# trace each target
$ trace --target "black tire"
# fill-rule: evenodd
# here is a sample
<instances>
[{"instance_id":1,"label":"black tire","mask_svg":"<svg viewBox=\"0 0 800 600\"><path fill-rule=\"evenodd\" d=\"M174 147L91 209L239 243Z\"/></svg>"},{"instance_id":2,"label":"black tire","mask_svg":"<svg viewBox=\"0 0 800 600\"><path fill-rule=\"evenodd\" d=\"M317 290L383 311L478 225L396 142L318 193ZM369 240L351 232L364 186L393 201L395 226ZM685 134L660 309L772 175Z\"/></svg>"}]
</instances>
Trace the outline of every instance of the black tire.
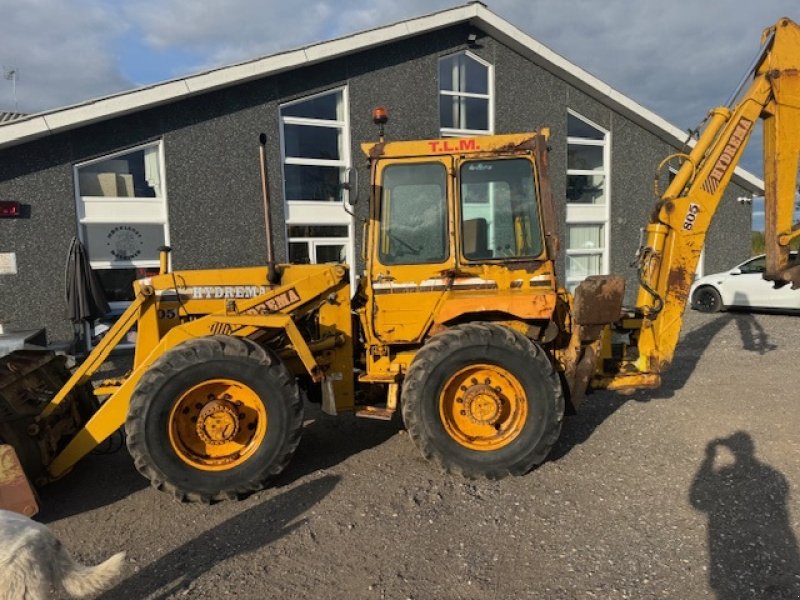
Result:
<instances>
[{"instance_id":1,"label":"black tire","mask_svg":"<svg viewBox=\"0 0 800 600\"><path fill-rule=\"evenodd\" d=\"M251 341L227 336L210 336L185 342L164 353L143 376L133 393L126 422L127 444L137 469L158 489L170 492L180 500L207 502L239 498L263 488L266 482L285 468L297 446L302 432L303 405L295 380L279 359ZM202 470L183 460L172 446L168 435L170 412L184 392L201 383L217 378L230 379L249 387L263 404L268 415L266 434L245 461L226 470Z\"/></svg>"},{"instance_id":2,"label":"black tire","mask_svg":"<svg viewBox=\"0 0 800 600\"><path fill-rule=\"evenodd\" d=\"M559 437L564 413L564 394L558 375L545 351L526 337L506 327L487 323L475 323L456 326L431 338L416 355L409 369L402 388L402 415L410 436L426 459L434 459L447 472L460 474L469 478L483 477L497 479L510 475L523 475L544 460ZM480 450L469 448L448 433L439 411L446 386L456 374L476 364L494 365L505 370L516 379L524 391L527 415L518 434L505 445L496 449Z\"/></svg>"},{"instance_id":3,"label":"black tire","mask_svg":"<svg viewBox=\"0 0 800 600\"><path fill-rule=\"evenodd\" d=\"M692 298L692 308L700 312L709 313L713 313L718 312L724 308L724 304L718 291L714 288L710 286L703 286L694 291Z\"/></svg>"}]
</instances>

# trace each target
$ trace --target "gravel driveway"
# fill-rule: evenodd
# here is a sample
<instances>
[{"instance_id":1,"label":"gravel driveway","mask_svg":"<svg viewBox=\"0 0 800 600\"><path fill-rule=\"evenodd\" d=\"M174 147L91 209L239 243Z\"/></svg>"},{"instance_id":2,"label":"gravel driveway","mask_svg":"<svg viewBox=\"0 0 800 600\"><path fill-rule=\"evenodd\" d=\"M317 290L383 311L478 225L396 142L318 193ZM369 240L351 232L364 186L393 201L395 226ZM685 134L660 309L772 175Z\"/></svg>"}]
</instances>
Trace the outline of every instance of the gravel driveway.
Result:
<instances>
[{"instance_id":1,"label":"gravel driveway","mask_svg":"<svg viewBox=\"0 0 800 600\"><path fill-rule=\"evenodd\" d=\"M74 555L85 562L96 562L121 549L128 552L127 576L103 598L465 598L800 598L800 558L797 541L800 485L800 431L798 343L800 320L792 315L689 314L677 357L662 389L626 397L606 392L591 394L579 415L567 419L561 440L547 462L526 477L487 482L442 475L418 454L399 423L325 417L309 406L306 431L291 465L272 487L243 501L206 506L182 504L146 485L125 451L88 457L67 477L43 490L41 520L48 522Z\"/></svg>"}]
</instances>

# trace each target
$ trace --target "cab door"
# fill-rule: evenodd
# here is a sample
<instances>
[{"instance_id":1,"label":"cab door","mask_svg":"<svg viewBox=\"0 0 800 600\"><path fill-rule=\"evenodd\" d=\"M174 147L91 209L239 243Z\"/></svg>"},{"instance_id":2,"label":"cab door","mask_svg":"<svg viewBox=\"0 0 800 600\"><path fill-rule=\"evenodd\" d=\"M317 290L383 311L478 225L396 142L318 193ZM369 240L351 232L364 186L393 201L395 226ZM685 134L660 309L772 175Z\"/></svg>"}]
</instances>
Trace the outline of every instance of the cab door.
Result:
<instances>
[{"instance_id":1,"label":"cab door","mask_svg":"<svg viewBox=\"0 0 800 600\"><path fill-rule=\"evenodd\" d=\"M425 333L431 322L437 305L450 285L455 262L452 214L449 199L453 196L452 157L441 157L378 161L376 165L374 199L370 238L368 284L370 288L368 313L375 336L385 344L418 341Z\"/></svg>"}]
</instances>

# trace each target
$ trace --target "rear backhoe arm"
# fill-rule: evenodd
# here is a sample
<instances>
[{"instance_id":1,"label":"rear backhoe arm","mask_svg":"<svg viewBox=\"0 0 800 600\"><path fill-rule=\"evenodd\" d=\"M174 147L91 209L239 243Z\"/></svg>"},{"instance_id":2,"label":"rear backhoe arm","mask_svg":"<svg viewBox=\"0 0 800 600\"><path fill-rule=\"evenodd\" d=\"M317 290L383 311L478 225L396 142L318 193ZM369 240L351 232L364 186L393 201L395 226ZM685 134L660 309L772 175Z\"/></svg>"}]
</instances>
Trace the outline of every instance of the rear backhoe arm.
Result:
<instances>
[{"instance_id":1,"label":"rear backhoe arm","mask_svg":"<svg viewBox=\"0 0 800 600\"><path fill-rule=\"evenodd\" d=\"M643 317L638 335L638 357L630 360L607 384L610 389L657 387L660 383L660 373L669 367L677 344L690 289L708 229L736 166L759 118L763 120L767 270L765 277L781 284L789 282L796 288L800 282L800 268L788 266L789 242L800 233L793 220L800 146L800 26L785 18L764 32L761 50L752 70L753 82L737 102L741 86L727 106L712 110L705 128L689 154L678 155L684 162L673 180L661 197L646 228L646 236L638 255L640 279L637 307Z\"/></svg>"}]
</instances>

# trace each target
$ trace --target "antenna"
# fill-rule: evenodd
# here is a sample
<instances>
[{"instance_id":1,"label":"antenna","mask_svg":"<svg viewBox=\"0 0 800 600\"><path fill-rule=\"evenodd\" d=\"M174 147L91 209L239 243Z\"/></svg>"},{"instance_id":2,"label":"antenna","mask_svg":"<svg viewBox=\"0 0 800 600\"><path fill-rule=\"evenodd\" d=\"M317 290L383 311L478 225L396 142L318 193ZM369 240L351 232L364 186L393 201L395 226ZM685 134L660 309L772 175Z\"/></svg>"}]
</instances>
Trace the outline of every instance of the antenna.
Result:
<instances>
[{"instance_id":1,"label":"antenna","mask_svg":"<svg viewBox=\"0 0 800 600\"><path fill-rule=\"evenodd\" d=\"M8 66L3 65L3 75L5 80L10 80L12 83L12 92L14 104L14 111L17 112L17 103L16 84L18 77L18 70L16 67Z\"/></svg>"}]
</instances>

